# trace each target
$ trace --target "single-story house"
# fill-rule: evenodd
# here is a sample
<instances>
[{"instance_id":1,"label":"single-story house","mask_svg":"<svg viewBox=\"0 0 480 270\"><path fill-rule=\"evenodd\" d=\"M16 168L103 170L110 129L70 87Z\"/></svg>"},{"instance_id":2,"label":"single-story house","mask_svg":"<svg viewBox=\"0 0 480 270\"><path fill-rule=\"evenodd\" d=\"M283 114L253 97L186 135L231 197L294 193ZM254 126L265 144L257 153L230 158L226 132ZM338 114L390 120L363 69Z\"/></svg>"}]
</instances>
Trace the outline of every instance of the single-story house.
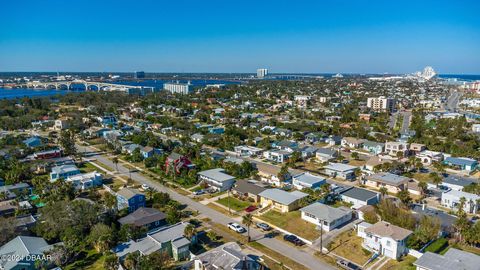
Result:
<instances>
[{"instance_id":1,"label":"single-story house","mask_svg":"<svg viewBox=\"0 0 480 270\"><path fill-rule=\"evenodd\" d=\"M8 185L0 186L0 194L4 194L5 201L6 200L11 200L16 198L18 193L19 194L27 194L27 195L31 194L32 189L28 183L20 182L22 183L17 183L12 185ZM1 198L0 201L2 200Z\"/></svg>"},{"instance_id":2,"label":"single-story house","mask_svg":"<svg viewBox=\"0 0 480 270\"><path fill-rule=\"evenodd\" d=\"M255 202L259 202L260 198L259 194L265 190L267 189L264 187L249 181L243 180L238 180L237 182L236 180L234 187L232 188L232 192L238 196L242 198L250 198L254 200Z\"/></svg>"},{"instance_id":3,"label":"single-story house","mask_svg":"<svg viewBox=\"0 0 480 270\"><path fill-rule=\"evenodd\" d=\"M396 193L407 189L408 182L410 181L410 178L390 173L386 172L378 173L366 177L364 184L367 186L379 189L379 188L384 187L389 191L387 192Z\"/></svg>"},{"instance_id":4,"label":"single-story house","mask_svg":"<svg viewBox=\"0 0 480 270\"><path fill-rule=\"evenodd\" d=\"M203 253L197 256L193 259L194 265L194 270L218 269L239 270L259 270L264 268L258 261L256 256L251 256L244 253L241 248L237 243L233 242L229 242Z\"/></svg>"},{"instance_id":5,"label":"single-story house","mask_svg":"<svg viewBox=\"0 0 480 270\"><path fill-rule=\"evenodd\" d=\"M173 225L153 230L147 233L147 236L138 240L131 240L127 242L121 243L111 250L116 254L120 261L123 261L127 255L138 251L143 256L149 255L155 252L164 252L176 261L185 260L189 259L190 255L189 247L191 243L195 241L196 237L191 240L187 239L184 235L184 231L188 223L182 222Z\"/></svg>"},{"instance_id":6,"label":"single-story house","mask_svg":"<svg viewBox=\"0 0 480 270\"><path fill-rule=\"evenodd\" d=\"M0 269L11 270L15 270L19 269L30 270L38 269L35 264L36 261L40 261L42 260L47 261L47 265L49 265L48 259L44 254L54 248L54 246L47 243L43 238L27 236L18 236L7 243L0 247Z\"/></svg>"},{"instance_id":7,"label":"single-story house","mask_svg":"<svg viewBox=\"0 0 480 270\"><path fill-rule=\"evenodd\" d=\"M28 138L23 141L23 145L24 143L27 147L32 148L37 147L42 145L42 141L40 137L36 136L35 136Z\"/></svg>"},{"instance_id":8,"label":"single-story house","mask_svg":"<svg viewBox=\"0 0 480 270\"><path fill-rule=\"evenodd\" d=\"M235 177L224 173L225 170L221 168L215 168L217 169L213 169L202 171L198 173L197 173L199 181L203 182L207 184L212 188L218 191L223 191L227 190L231 188L235 182Z\"/></svg>"},{"instance_id":9,"label":"single-story house","mask_svg":"<svg viewBox=\"0 0 480 270\"><path fill-rule=\"evenodd\" d=\"M370 251L379 253L387 257L398 260L399 258L408 253L407 242L408 237L412 234L412 231L399 227L384 221L380 221L364 229L364 234L358 235L364 239L362 246Z\"/></svg>"},{"instance_id":10,"label":"single-story house","mask_svg":"<svg viewBox=\"0 0 480 270\"><path fill-rule=\"evenodd\" d=\"M272 145L273 148L290 152L293 152L297 150L298 148L298 143L295 141L286 140L282 140L282 141L273 142Z\"/></svg>"},{"instance_id":11,"label":"single-story house","mask_svg":"<svg viewBox=\"0 0 480 270\"><path fill-rule=\"evenodd\" d=\"M475 194L465 192L456 190L451 190L442 193L441 202L442 206L452 209L457 209L459 204L462 197L466 199L466 201L463 208L465 212L473 214L479 210L480 204L480 196Z\"/></svg>"},{"instance_id":12,"label":"single-story house","mask_svg":"<svg viewBox=\"0 0 480 270\"><path fill-rule=\"evenodd\" d=\"M326 179L322 177L306 172L305 172L292 176L292 183L295 188L301 190L305 188L316 189L320 188L322 185L326 183Z\"/></svg>"},{"instance_id":13,"label":"single-story house","mask_svg":"<svg viewBox=\"0 0 480 270\"><path fill-rule=\"evenodd\" d=\"M456 169L466 171L472 171L476 169L478 165L478 161L474 159L467 158L453 157L448 157L443 161L446 165L454 167Z\"/></svg>"},{"instance_id":14,"label":"single-story house","mask_svg":"<svg viewBox=\"0 0 480 270\"><path fill-rule=\"evenodd\" d=\"M443 179L442 184L442 185L454 190L461 191L467 186L468 186L474 183L478 183L474 179L460 176L456 175L449 175Z\"/></svg>"},{"instance_id":15,"label":"single-story house","mask_svg":"<svg viewBox=\"0 0 480 270\"><path fill-rule=\"evenodd\" d=\"M341 146L351 148L360 148L363 146L364 140L355 138L353 137L343 137L343 138L341 141Z\"/></svg>"},{"instance_id":16,"label":"single-story house","mask_svg":"<svg viewBox=\"0 0 480 270\"><path fill-rule=\"evenodd\" d=\"M333 207L317 202L314 203L300 209L302 219L318 226L317 228L328 232L345 224L352 220L353 212L351 209L342 206L337 208Z\"/></svg>"},{"instance_id":17,"label":"single-story house","mask_svg":"<svg viewBox=\"0 0 480 270\"><path fill-rule=\"evenodd\" d=\"M299 203L301 199L307 197L308 194L298 191L289 192L276 188L271 189L267 189L259 194L260 198L260 203L262 208L267 207L272 207L277 210L283 213L293 211L300 207Z\"/></svg>"},{"instance_id":18,"label":"single-story house","mask_svg":"<svg viewBox=\"0 0 480 270\"><path fill-rule=\"evenodd\" d=\"M117 201L117 208L120 210L127 208L129 213L133 212L138 209L142 207L145 207L145 204L146 200L145 195L136 189L128 188L122 188L116 193Z\"/></svg>"},{"instance_id":19,"label":"single-story house","mask_svg":"<svg viewBox=\"0 0 480 270\"><path fill-rule=\"evenodd\" d=\"M133 143L129 143L122 146L122 151L126 153L131 154L137 149L141 149L142 147L143 146Z\"/></svg>"},{"instance_id":20,"label":"single-story house","mask_svg":"<svg viewBox=\"0 0 480 270\"><path fill-rule=\"evenodd\" d=\"M71 165L64 165L53 167L50 174L50 181L54 182L55 181L59 179L65 179L72 176L76 175L81 174L80 170L74 165L69 164Z\"/></svg>"},{"instance_id":21,"label":"single-story house","mask_svg":"<svg viewBox=\"0 0 480 270\"><path fill-rule=\"evenodd\" d=\"M118 222L122 225L132 225L136 227L143 227L149 230L160 227L166 225L166 215L162 212L154 208L141 207L128 215L119 219Z\"/></svg>"},{"instance_id":22,"label":"single-story house","mask_svg":"<svg viewBox=\"0 0 480 270\"><path fill-rule=\"evenodd\" d=\"M447 269L452 270L456 269L460 270L478 270L480 265L480 256L475 254L464 251L454 248L449 248L446 253L442 255L430 252L425 253L413 263L416 267L416 270L443 270Z\"/></svg>"},{"instance_id":23,"label":"single-story house","mask_svg":"<svg viewBox=\"0 0 480 270\"><path fill-rule=\"evenodd\" d=\"M371 173L375 171L375 167L385 163L389 163L393 162L389 159L385 159L378 156L373 156L368 159L363 168L367 173Z\"/></svg>"},{"instance_id":24,"label":"single-story house","mask_svg":"<svg viewBox=\"0 0 480 270\"><path fill-rule=\"evenodd\" d=\"M354 187L349 187L340 193L340 197L342 201L349 203L351 203L353 209L357 209L363 206L368 205L374 205L378 203L380 198L380 194L366 189Z\"/></svg>"},{"instance_id":25,"label":"single-story house","mask_svg":"<svg viewBox=\"0 0 480 270\"><path fill-rule=\"evenodd\" d=\"M71 176L69 176L64 180L67 182L71 182L75 189L80 190L86 190L94 187L99 186L102 184L103 177L102 174L101 174L96 171L94 171L87 173L83 174L79 174Z\"/></svg>"},{"instance_id":26,"label":"single-story house","mask_svg":"<svg viewBox=\"0 0 480 270\"><path fill-rule=\"evenodd\" d=\"M151 157L155 155L160 155L162 154L162 150L158 148L155 148L148 146L144 147L143 146L140 150L140 152L143 157L143 158L147 158Z\"/></svg>"},{"instance_id":27,"label":"single-story house","mask_svg":"<svg viewBox=\"0 0 480 270\"><path fill-rule=\"evenodd\" d=\"M262 154L263 150L263 149L255 147L242 145L240 146L235 146L234 149L235 153L236 153L241 156L259 156Z\"/></svg>"},{"instance_id":28,"label":"single-story house","mask_svg":"<svg viewBox=\"0 0 480 270\"><path fill-rule=\"evenodd\" d=\"M328 162L335 159L338 155L338 151L334 149L330 148L318 148L315 155L317 161L322 163L324 162Z\"/></svg>"},{"instance_id":29,"label":"single-story house","mask_svg":"<svg viewBox=\"0 0 480 270\"><path fill-rule=\"evenodd\" d=\"M358 167L345 164L341 163L328 163L330 164L324 167L325 171L326 174L332 177L338 178L346 180L351 180L355 179L355 171Z\"/></svg>"}]
</instances>

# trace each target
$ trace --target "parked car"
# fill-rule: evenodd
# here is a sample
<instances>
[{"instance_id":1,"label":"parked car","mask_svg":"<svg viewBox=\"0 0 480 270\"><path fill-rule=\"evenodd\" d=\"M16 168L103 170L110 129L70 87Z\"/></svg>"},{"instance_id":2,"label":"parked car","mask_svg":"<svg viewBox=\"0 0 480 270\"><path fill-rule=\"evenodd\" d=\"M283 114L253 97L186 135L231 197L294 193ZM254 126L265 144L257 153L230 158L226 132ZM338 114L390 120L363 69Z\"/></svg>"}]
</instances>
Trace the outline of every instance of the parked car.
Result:
<instances>
[{"instance_id":1,"label":"parked car","mask_svg":"<svg viewBox=\"0 0 480 270\"><path fill-rule=\"evenodd\" d=\"M257 223L256 226L262 230L264 231L268 231L272 229L268 224L264 223Z\"/></svg>"},{"instance_id":2,"label":"parked car","mask_svg":"<svg viewBox=\"0 0 480 270\"><path fill-rule=\"evenodd\" d=\"M252 205L251 205L246 208L245 209L246 212L249 213L254 211L258 208L256 206Z\"/></svg>"},{"instance_id":3,"label":"parked car","mask_svg":"<svg viewBox=\"0 0 480 270\"><path fill-rule=\"evenodd\" d=\"M244 228L237 223L233 223L231 222L229 223L228 224L228 228L237 232L238 233L244 233L246 231L245 228Z\"/></svg>"},{"instance_id":4,"label":"parked car","mask_svg":"<svg viewBox=\"0 0 480 270\"><path fill-rule=\"evenodd\" d=\"M146 184L142 184L141 187L143 190L148 190L151 188Z\"/></svg>"},{"instance_id":5,"label":"parked car","mask_svg":"<svg viewBox=\"0 0 480 270\"><path fill-rule=\"evenodd\" d=\"M350 262L342 260L337 260L337 265L338 265L344 269L351 270L361 270L361 267Z\"/></svg>"},{"instance_id":6,"label":"parked car","mask_svg":"<svg viewBox=\"0 0 480 270\"><path fill-rule=\"evenodd\" d=\"M284 238L284 240L292 243L296 245L297 246L303 246L305 243L300 239L296 236L294 235L285 235Z\"/></svg>"},{"instance_id":7,"label":"parked car","mask_svg":"<svg viewBox=\"0 0 480 270\"><path fill-rule=\"evenodd\" d=\"M202 188L201 190L197 190L192 193L195 195L200 195L205 194L205 192Z\"/></svg>"}]
</instances>

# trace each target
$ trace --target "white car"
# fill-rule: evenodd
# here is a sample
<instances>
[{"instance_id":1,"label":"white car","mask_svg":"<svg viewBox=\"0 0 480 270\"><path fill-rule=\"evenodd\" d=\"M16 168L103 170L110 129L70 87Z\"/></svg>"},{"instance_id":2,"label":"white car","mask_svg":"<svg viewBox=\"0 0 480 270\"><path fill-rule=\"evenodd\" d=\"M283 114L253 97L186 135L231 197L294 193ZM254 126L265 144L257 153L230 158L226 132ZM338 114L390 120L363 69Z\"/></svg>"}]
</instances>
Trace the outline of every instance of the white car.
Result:
<instances>
[{"instance_id":1,"label":"white car","mask_svg":"<svg viewBox=\"0 0 480 270\"><path fill-rule=\"evenodd\" d=\"M151 188L146 184L142 184L141 186L143 190L147 190Z\"/></svg>"},{"instance_id":2,"label":"white car","mask_svg":"<svg viewBox=\"0 0 480 270\"><path fill-rule=\"evenodd\" d=\"M228 223L228 228L237 232L238 233L242 233L246 231L245 228L244 228L237 223Z\"/></svg>"}]
</instances>

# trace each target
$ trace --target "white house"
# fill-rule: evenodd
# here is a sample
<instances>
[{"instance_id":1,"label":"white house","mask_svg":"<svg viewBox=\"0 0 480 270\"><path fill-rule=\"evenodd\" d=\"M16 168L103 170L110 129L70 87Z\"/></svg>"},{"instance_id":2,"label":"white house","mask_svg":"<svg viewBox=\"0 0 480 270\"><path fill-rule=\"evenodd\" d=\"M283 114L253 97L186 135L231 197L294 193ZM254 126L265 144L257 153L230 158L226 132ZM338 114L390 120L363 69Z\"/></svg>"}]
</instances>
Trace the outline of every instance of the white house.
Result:
<instances>
[{"instance_id":1,"label":"white house","mask_svg":"<svg viewBox=\"0 0 480 270\"><path fill-rule=\"evenodd\" d=\"M402 156L406 156L409 150L409 144L405 142L400 142L396 141L394 142L386 142L385 147L385 152L392 156L397 156L397 153L400 152L404 155Z\"/></svg>"},{"instance_id":2,"label":"white house","mask_svg":"<svg viewBox=\"0 0 480 270\"><path fill-rule=\"evenodd\" d=\"M334 177L347 180L351 180L355 179L355 171L358 167L340 163L328 163L330 164L324 167L325 171L326 174L332 177Z\"/></svg>"},{"instance_id":3,"label":"white house","mask_svg":"<svg viewBox=\"0 0 480 270\"><path fill-rule=\"evenodd\" d=\"M219 191L224 191L231 188L235 182L235 177L224 173L224 169L220 168L216 168L216 169L207 170L199 172L198 175L198 179L206 183L211 187Z\"/></svg>"},{"instance_id":4,"label":"white house","mask_svg":"<svg viewBox=\"0 0 480 270\"><path fill-rule=\"evenodd\" d=\"M475 194L465 192L456 190L452 190L442 193L441 204L445 207L452 209L457 209L461 199L463 197L466 201L463 208L465 212L473 214L479 210L480 204L479 205L480 200L480 196Z\"/></svg>"},{"instance_id":5,"label":"white house","mask_svg":"<svg viewBox=\"0 0 480 270\"><path fill-rule=\"evenodd\" d=\"M449 176L443 179L442 185L454 190L461 191L467 186L477 182L475 180L470 178L458 176L456 175L449 175Z\"/></svg>"},{"instance_id":6,"label":"white house","mask_svg":"<svg viewBox=\"0 0 480 270\"><path fill-rule=\"evenodd\" d=\"M407 239L412 233L412 231L396 226L384 221L380 221L373 225L365 228L362 233L358 233L356 234L364 239L362 246L370 251L380 253L380 254L393 259L397 259L404 255L408 253L408 249L406 245Z\"/></svg>"},{"instance_id":7,"label":"white house","mask_svg":"<svg viewBox=\"0 0 480 270\"><path fill-rule=\"evenodd\" d=\"M300 209L302 219L318 226L317 228L322 229L325 231L329 231L334 229L352 220L353 211L346 207L340 207L336 208L317 202L314 203Z\"/></svg>"},{"instance_id":8,"label":"white house","mask_svg":"<svg viewBox=\"0 0 480 270\"><path fill-rule=\"evenodd\" d=\"M65 181L67 182L71 182L76 189L79 190L84 190L88 189L101 185L103 178L101 174L96 171L95 171L83 174L79 174L67 177Z\"/></svg>"},{"instance_id":9,"label":"white house","mask_svg":"<svg viewBox=\"0 0 480 270\"><path fill-rule=\"evenodd\" d=\"M282 163L286 161L292 154L293 153L285 150L270 150L264 152L263 155L267 160L274 161L280 163Z\"/></svg>"},{"instance_id":10,"label":"white house","mask_svg":"<svg viewBox=\"0 0 480 270\"><path fill-rule=\"evenodd\" d=\"M243 146L236 146L235 145L234 150L238 155L245 156L259 156L262 154L263 150L263 149L255 147L250 146L246 146L242 145Z\"/></svg>"},{"instance_id":11,"label":"white house","mask_svg":"<svg viewBox=\"0 0 480 270\"><path fill-rule=\"evenodd\" d=\"M316 150L315 156L316 160L323 163L324 162L328 162L334 159L338 156L338 151L334 149L330 148L320 148Z\"/></svg>"},{"instance_id":12,"label":"white house","mask_svg":"<svg viewBox=\"0 0 480 270\"><path fill-rule=\"evenodd\" d=\"M307 172L303 172L292 177L292 183L296 189L302 190L303 188L317 189L321 186L326 183L326 179L322 177L311 174Z\"/></svg>"},{"instance_id":13,"label":"white house","mask_svg":"<svg viewBox=\"0 0 480 270\"><path fill-rule=\"evenodd\" d=\"M50 181L54 182L55 181L59 179L65 179L68 177L79 174L81 173L79 169L74 165L60 165L62 166L57 166L52 168L50 175Z\"/></svg>"},{"instance_id":14,"label":"white house","mask_svg":"<svg viewBox=\"0 0 480 270\"><path fill-rule=\"evenodd\" d=\"M423 165L428 165L426 166L432 165L433 162L441 162L443 159L443 153L434 151L426 150L424 150L417 154L416 153L416 157L420 159Z\"/></svg>"}]
</instances>

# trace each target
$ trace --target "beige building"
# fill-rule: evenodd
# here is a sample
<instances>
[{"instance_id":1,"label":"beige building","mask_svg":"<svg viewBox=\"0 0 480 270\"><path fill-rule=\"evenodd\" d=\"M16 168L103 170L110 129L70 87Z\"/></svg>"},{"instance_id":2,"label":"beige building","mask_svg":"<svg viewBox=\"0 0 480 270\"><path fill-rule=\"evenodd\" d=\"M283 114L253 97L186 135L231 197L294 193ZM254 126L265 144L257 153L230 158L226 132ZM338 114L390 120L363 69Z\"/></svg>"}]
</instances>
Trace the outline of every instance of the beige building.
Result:
<instances>
[{"instance_id":1,"label":"beige building","mask_svg":"<svg viewBox=\"0 0 480 270\"><path fill-rule=\"evenodd\" d=\"M259 194L260 198L260 204L262 208L271 207L276 210L280 212L284 213L296 210L300 207L300 200L308 196L308 194L298 191L289 192L279 189L273 188L275 189L267 189Z\"/></svg>"},{"instance_id":2,"label":"beige building","mask_svg":"<svg viewBox=\"0 0 480 270\"><path fill-rule=\"evenodd\" d=\"M384 187L391 193L396 193L403 190L407 189L408 182L410 181L410 178L404 177L399 175L388 173L382 172L384 173L379 173L368 176L366 178L364 181L364 184L369 187L372 187L378 189Z\"/></svg>"},{"instance_id":3,"label":"beige building","mask_svg":"<svg viewBox=\"0 0 480 270\"><path fill-rule=\"evenodd\" d=\"M367 101L367 107L370 108L375 111L384 111L391 112L395 110L395 99L389 98L387 98L382 96L380 97L376 97L368 98Z\"/></svg>"}]
</instances>

